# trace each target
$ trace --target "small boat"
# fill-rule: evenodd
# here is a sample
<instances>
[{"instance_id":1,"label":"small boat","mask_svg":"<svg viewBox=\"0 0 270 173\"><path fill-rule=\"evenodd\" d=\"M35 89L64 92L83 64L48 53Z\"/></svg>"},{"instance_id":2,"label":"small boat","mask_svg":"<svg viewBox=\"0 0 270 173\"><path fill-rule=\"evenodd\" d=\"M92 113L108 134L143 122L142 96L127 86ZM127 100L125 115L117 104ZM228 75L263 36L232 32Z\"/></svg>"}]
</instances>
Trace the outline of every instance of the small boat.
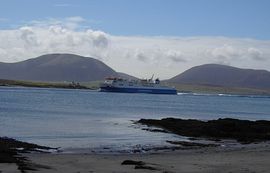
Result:
<instances>
[{"instance_id":1,"label":"small boat","mask_svg":"<svg viewBox=\"0 0 270 173\"><path fill-rule=\"evenodd\" d=\"M115 78L106 78L106 80L104 82L100 84L100 91L103 92L111 92L130 93L140 93L159 94L177 94L177 90L175 88L163 85L161 85L160 81L158 78L154 80L153 81L153 76L151 79L131 80L119 78L113 77Z\"/></svg>"}]
</instances>

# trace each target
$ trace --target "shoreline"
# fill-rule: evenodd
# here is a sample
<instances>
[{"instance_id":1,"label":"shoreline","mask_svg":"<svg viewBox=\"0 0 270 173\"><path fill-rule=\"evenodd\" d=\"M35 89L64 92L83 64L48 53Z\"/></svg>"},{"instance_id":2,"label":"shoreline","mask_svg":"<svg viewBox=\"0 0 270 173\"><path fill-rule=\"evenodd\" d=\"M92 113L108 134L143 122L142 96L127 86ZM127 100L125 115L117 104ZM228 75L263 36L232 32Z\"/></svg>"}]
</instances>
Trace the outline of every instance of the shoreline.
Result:
<instances>
[{"instance_id":1,"label":"shoreline","mask_svg":"<svg viewBox=\"0 0 270 173\"><path fill-rule=\"evenodd\" d=\"M0 137L0 172L46 172L50 173L59 172L120 172L151 172L153 171L162 173L191 172L267 172L270 168L269 162L270 154L270 121L262 120L254 121L234 119L229 118L205 121L190 119L186 119L165 118L160 120L152 119L142 119L136 122L150 127L141 129L151 131L154 133L171 133L187 137L188 140L166 141L169 144L160 147L154 146L145 146L141 145L130 153L107 153L109 152L101 153L95 152L90 153L84 152L76 152L76 147L73 153L64 152L58 149L15 140L7 137ZM52 148L55 152L51 153Z\"/></svg>"},{"instance_id":2,"label":"shoreline","mask_svg":"<svg viewBox=\"0 0 270 173\"><path fill-rule=\"evenodd\" d=\"M140 173L147 172L173 173L180 172L246 172L266 172L270 169L270 165L268 164L270 156L270 142L263 142L256 144L246 145L240 148L206 148L174 151L142 154L95 154L75 153L71 154L55 153L38 153L22 154L34 163L36 171L30 170L26 172L45 172L47 173L64 172L81 172L79 173L88 172L102 172L106 173L117 172L136 172ZM16 172L16 165L0 164L1 170L5 172ZM123 165L124 160L127 164Z\"/></svg>"},{"instance_id":3,"label":"shoreline","mask_svg":"<svg viewBox=\"0 0 270 173\"><path fill-rule=\"evenodd\" d=\"M67 153L54 151L50 153L46 152L40 152L20 153L21 158L26 158L25 166L26 164L30 169L23 170L25 171L18 170L19 166L14 163L0 163L0 170L3 173L18 173L22 172L33 173L37 172L46 173L54 173L58 172L63 173L71 173L78 172L83 173L96 172L109 173L113 172L122 173L131 173L136 172L140 173L147 172L170 173L185 172L208 172L267 172L270 168L269 162L270 154L270 141L245 144L241 144L231 141L222 141L226 144L236 144L234 145L224 145L193 148L185 148L174 150L160 150L155 152L139 153L89 153L81 152ZM123 165L126 161L128 163Z\"/></svg>"}]
</instances>

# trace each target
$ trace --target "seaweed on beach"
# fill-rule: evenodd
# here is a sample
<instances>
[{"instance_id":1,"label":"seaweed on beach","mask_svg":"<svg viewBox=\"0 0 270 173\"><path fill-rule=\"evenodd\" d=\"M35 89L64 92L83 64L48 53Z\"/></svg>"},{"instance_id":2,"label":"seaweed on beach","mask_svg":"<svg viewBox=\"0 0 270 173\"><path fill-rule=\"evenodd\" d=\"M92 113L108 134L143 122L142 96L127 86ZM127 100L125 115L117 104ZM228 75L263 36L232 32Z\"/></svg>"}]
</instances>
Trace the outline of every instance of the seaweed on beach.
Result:
<instances>
[{"instance_id":1,"label":"seaweed on beach","mask_svg":"<svg viewBox=\"0 0 270 173\"><path fill-rule=\"evenodd\" d=\"M209 139L234 139L241 143L248 143L265 141L270 140L270 121L262 120L255 121L243 120L228 118L214 120L204 121L192 119L165 118L160 120L150 119L142 119L137 122L149 126L158 127L170 132L183 136L194 137L201 137Z\"/></svg>"},{"instance_id":2,"label":"seaweed on beach","mask_svg":"<svg viewBox=\"0 0 270 173\"><path fill-rule=\"evenodd\" d=\"M19 170L23 173L27 170L36 170L35 165L36 164L31 163L28 159L22 156L21 157L21 153L26 153L34 151L37 152L43 152L40 150L44 150L55 149L53 148L52 148L44 146L40 146L38 145L25 142L23 142L10 138L4 137L0 137L0 163L14 163L18 166L18 170Z\"/></svg>"}]
</instances>

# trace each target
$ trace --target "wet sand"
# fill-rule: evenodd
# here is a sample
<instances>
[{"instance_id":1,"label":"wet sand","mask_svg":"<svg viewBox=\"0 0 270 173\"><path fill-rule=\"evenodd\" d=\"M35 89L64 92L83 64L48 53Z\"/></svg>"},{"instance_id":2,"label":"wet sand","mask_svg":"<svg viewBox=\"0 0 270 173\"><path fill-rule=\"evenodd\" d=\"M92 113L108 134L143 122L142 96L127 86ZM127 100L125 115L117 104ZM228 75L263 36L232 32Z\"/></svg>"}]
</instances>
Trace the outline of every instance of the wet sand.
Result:
<instances>
[{"instance_id":1,"label":"wet sand","mask_svg":"<svg viewBox=\"0 0 270 173\"><path fill-rule=\"evenodd\" d=\"M222 172L226 173L233 172L269 172L270 168L269 160L270 158L270 143L262 143L256 144L245 145L239 148L215 147L196 149L154 153L150 154L86 154L78 153L71 154L57 153L53 154L47 153L22 154L30 159L36 166L37 171L26 171L29 172L43 172L54 173L58 172L63 173L88 173L92 172L103 173L112 173L137 172L141 173L146 172L172 172L176 173L181 172L187 173L200 172ZM16 168L16 164L0 164L0 170L3 172L19 172ZM126 160L142 161L143 166L129 165L122 165L121 163ZM134 169L138 167L142 169Z\"/></svg>"}]
</instances>

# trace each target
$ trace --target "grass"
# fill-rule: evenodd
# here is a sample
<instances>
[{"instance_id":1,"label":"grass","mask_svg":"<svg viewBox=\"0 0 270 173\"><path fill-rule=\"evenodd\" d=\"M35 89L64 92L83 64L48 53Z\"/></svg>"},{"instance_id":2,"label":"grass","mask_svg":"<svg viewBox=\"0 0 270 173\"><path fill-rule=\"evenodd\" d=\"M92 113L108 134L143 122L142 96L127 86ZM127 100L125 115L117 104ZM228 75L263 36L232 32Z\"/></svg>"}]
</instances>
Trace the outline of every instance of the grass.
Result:
<instances>
[{"instance_id":1,"label":"grass","mask_svg":"<svg viewBox=\"0 0 270 173\"><path fill-rule=\"evenodd\" d=\"M94 90L99 89L100 82L101 83L104 81L92 81L90 82L81 82L81 85L91 89L96 89Z\"/></svg>"}]
</instances>

